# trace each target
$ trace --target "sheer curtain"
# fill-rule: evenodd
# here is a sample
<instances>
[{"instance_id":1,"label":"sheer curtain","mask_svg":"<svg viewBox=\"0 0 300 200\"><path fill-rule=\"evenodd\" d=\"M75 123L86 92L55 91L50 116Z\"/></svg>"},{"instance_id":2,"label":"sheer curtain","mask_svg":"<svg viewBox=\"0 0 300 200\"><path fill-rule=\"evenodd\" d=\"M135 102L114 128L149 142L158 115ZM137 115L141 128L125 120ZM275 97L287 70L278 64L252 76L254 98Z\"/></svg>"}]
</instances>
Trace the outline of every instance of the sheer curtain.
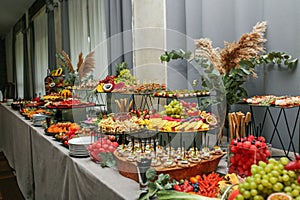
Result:
<instances>
[{"instance_id":1,"label":"sheer curtain","mask_svg":"<svg viewBox=\"0 0 300 200\"><path fill-rule=\"evenodd\" d=\"M35 53L34 51L35 59L35 88L35 93L37 94L41 93L42 95L45 94L44 79L47 74L47 69L49 68L48 63L48 43L47 22L47 16L45 12L40 12L39 15L34 18L34 43Z\"/></svg>"},{"instance_id":2,"label":"sheer curtain","mask_svg":"<svg viewBox=\"0 0 300 200\"><path fill-rule=\"evenodd\" d=\"M68 1L69 5L69 12L70 44L70 55L69 55L73 65L75 67L78 61L78 55L79 55L81 51L85 57L89 52L90 50L89 40L88 29L88 23L87 4L87 0L71 0L73 1Z\"/></svg>"},{"instance_id":3,"label":"sheer curtain","mask_svg":"<svg viewBox=\"0 0 300 200\"><path fill-rule=\"evenodd\" d=\"M24 56L23 51L24 53L23 44L23 36L22 32L18 32L20 33L16 34L15 50L16 68L16 77L17 97L22 98L24 97L24 79L23 74Z\"/></svg>"},{"instance_id":4,"label":"sheer curtain","mask_svg":"<svg viewBox=\"0 0 300 200\"><path fill-rule=\"evenodd\" d=\"M95 69L93 73L93 77L98 80L104 78L108 74L107 63L107 55L106 32L105 3L104 0L73 0L69 2L69 16L70 38L70 57L74 66L75 66L78 61L78 56L81 51L85 57L90 51L95 51Z\"/></svg>"},{"instance_id":5,"label":"sheer curtain","mask_svg":"<svg viewBox=\"0 0 300 200\"><path fill-rule=\"evenodd\" d=\"M93 74L94 78L94 79L99 80L105 78L108 73L107 51L106 30L105 6L105 4L104 0L89 0L88 3L89 26L90 34L90 38L91 50L95 51L95 69Z\"/></svg>"},{"instance_id":6,"label":"sheer curtain","mask_svg":"<svg viewBox=\"0 0 300 200\"><path fill-rule=\"evenodd\" d=\"M13 51L12 47L13 41L13 31L11 30L7 35L5 39L6 56L7 70L7 82L13 82Z\"/></svg>"}]
</instances>

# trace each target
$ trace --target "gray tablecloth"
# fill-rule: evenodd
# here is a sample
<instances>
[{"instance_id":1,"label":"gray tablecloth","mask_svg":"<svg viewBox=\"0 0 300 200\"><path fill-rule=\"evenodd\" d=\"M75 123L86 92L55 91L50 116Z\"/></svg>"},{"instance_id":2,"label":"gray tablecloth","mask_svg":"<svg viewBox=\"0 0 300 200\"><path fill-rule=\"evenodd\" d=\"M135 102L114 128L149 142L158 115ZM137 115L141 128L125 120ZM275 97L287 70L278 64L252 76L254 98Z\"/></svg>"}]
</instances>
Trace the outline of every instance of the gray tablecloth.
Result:
<instances>
[{"instance_id":1,"label":"gray tablecloth","mask_svg":"<svg viewBox=\"0 0 300 200\"><path fill-rule=\"evenodd\" d=\"M10 165L16 172L17 181L18 181L20 189L26 199L33 199L33 175L32 166L31 143L31 128L30 124L22 119L20 115L17 111L12 111L6 106L1 105L0 108L0 121L1 121L0 125L1 141L0 145Z\"/></svg>"},{"instance_id":2,"label":"gray tablecloth","mask_svg":"<svg viewBox=\"0 0 300 200\"><path fill-rule=\"evenodd\" d=\"M0 123L0 147L4 152L8 159L10 164L16 171L17 180L22 192L26 199L35 199L39 200L56 199L69 200L102 199L137 199L138 184L134 181L121 176L115 168L102 168L97 164L91 161L90 158L74 158L69 156L69 150L56 141L51 137L45 135L43 129L38 127L33 127L29 121L22 118L18 112L12 111L10 107L2 104L0 107L0 114L1 118Z\"/></svg>"}]
</instances>

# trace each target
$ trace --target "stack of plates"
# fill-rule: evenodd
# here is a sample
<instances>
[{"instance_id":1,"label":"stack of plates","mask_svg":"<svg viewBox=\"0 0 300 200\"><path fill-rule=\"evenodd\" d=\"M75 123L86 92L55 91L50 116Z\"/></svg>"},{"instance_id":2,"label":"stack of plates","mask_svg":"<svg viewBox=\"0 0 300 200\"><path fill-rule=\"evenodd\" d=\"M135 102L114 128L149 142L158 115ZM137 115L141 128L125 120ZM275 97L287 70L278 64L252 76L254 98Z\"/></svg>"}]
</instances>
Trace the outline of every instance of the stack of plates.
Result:
<instances>
[{"instance_id":1,"label":"stack of plates","mask_svg":"<svg viewBox=\"0 0 300 200\"><path fill-rule=\"evenodd\" d=\"M87 137L82 137L74 138L70 140L69 139L68 145L69 143L69 155L76 157L88 157L89 155L88 149L88 145L92 143L91 137L89 136L85 136Z\"/></svg>"}]
</instances>

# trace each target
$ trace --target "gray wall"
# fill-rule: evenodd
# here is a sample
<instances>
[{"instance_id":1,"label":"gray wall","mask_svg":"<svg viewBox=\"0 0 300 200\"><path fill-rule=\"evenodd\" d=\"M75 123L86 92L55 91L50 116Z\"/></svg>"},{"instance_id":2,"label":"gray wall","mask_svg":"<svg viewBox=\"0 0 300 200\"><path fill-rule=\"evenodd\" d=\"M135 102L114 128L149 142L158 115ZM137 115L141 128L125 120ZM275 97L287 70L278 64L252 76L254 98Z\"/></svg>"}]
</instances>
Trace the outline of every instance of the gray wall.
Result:
<instances>
[{"instance_id":1,"label":"gray wall","mask_svg":"<svg viewBox=\"0 0 300 200\"><path fill-rule=\"evenodd\" d=\"M283 51L297 58L300 58L300 0L294 0L225 0L166 0L167 29L172 29L167 31L167 50L179 48L193 50L193 46L191 39L206 37L210 38L213 42L214 47L224 47L224 41L232 42L234 40L238 40L243 33L251 31L253 26L258 22L267 21L268 25L266 36L268 40L265 46L267 52L276 51ZM250 96L260 94L293 95L299 95L300 75L299 68L291 72L284 67L276 66L266 66L257 68L258 78L249 80L245 85ZM170 70L168 70L169 81L175 72L169 73L173 70L180 69L180 73L190 81L199 76L194 69L183 68L187 65L183 65L170 63ZM279 131L284 141L286 147L289 141L286 130L286 126L283 122L282 118L279 123ZM269 140L274 127L268 118L263 133ZM297 109L289 109L287 111L290 127L293 127ZM297 124L294 141L296 145L296 149L299 153L299 128ZM180 32L188 37L174 37L174 33L173 29ZM275 137L272 143L274 147L281 148L277 137ZM262 116L264 110L260 109L255 109L255 113L258 118ZM241 110L246 111L249 109L245 107L234 106L236 110ZM174 87L185 85L184 81L175 83ZM273 115L277 118L278 110L272 109Z\"/></svg>"}]
</instances>

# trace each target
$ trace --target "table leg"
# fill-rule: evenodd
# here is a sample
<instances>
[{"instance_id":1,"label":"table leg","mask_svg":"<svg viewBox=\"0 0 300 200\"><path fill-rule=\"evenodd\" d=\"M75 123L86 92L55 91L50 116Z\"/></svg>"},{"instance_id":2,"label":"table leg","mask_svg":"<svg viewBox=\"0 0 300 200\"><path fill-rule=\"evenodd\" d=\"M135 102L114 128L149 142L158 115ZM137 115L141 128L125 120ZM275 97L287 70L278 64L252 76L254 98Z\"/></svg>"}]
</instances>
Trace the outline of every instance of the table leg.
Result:
<instances>
[{"instance_id":1,"label":"table leg","mask_svg":"<svg viewBox=\"0 0 300 200\"><path fill-rule=\"evenodd\" d=\"M263 129L265 122L268 110L268 106L265 110L262 125L260 122L259 126L256 127L255 119L254 114L254 112L252 106L250 105L251 119L253 123L252 125L253 127L253 132L254 132L256 136L261 136L262 134Z\"/></svg>"},{"instance_id":2,"label":"table leg","mask_svg":"<svg viewBox=\"0 0 300 200\"><path fill-rule=\"evenodd\" d=\"M287 128L288 134L290 138L290 141L289 146L287 152L289 153L291 145L292 147L293 152L296 152L295 149L293 141L294 134L296 125L298 120L299 110L299 108L297 114L297 115L295 120L292 135L291 133L288 122L285 110L283 110L283 114L284 114L285 121Z\"/></svg>"},{"instance_id":3,"label":"table leg","mask_svg":"<svg viewBox=\"0 0 300 200\"><path fill-rule=\"evenodd\" d=\"M274 128L270 141L271 144L274 137L275 133L275 131L277 135L283 149L285 156L289 157L288 156L288 153L285 148L282 140L280 136L279 132L277 128L281 114L284 109L285 108L281 108L278 116L276 120L276 124L273 117L269 109L268 110L268 111L270 115L271 120L274 126Z\"/></svg>"}]
</instances>

